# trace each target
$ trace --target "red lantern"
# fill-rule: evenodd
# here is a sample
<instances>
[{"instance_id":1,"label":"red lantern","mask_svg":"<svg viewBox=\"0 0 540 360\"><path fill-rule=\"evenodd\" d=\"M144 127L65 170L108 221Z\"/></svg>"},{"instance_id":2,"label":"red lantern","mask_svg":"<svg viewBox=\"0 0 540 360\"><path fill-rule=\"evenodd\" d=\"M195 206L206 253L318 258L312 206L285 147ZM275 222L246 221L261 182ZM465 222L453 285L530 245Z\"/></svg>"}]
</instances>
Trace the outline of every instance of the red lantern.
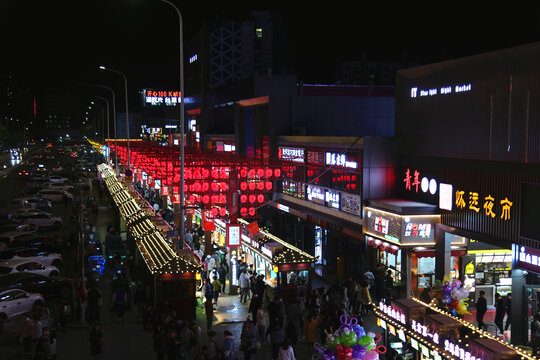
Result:
<instances>
[{"instance_id":1,"label":"red lantern","mask_svg":"<svg viewBox=\"0 0 540 360\"><path fill-rule=\"evenodd\" d=\"M257 171L257 175L259 178L263 178L265 174L265 172L263 168L258 168Z\"/></svg>"},{"instance_id":2,"label":"red lantern","mask_svg":"<svg viewBox=\"0 0 540 360\"><path fill-rule=\"evenodd\" d=\"M240 202L242 203L246 203L248 199L247 195L245 194L241 194L240 197Z\"/></svg>"},{"instance_id":3,"label":"red lantern","mask_svg":"<svg viewBox=\"0 0 540 360\"><path fill-rule=\"evenodd\" d=\"M265 186L265 187L267 191L271 191L272 189L272 182L270 181L266 181Z\"/></svg>"},{"instance_id":4,"label":"red lantern","mask_svg":"<svg viewBox=\"0 0 540 360\"><path fill-rule=\"evenodd\" d=\"M247 168L242 168L240 171L240 177L242 178L246 178L248 174Z\"/></svg>"},{"instance_id":5,"label":"red lantern","mask_svg":"<svg viewBox=\"0 0 540 360\"><path fill-rule=\"evenodd\" d=\"M241 206L240 211L241 216L246 216L248 212L248 211L247 207L242 207Z\"/></svg>"},{"instance_id":6,"label":"red lantern","mask_svg":"<svg viewBox=\"0 0 540 360\"><path fill-rule=\"evenodd\" d=\"M211 213L213 217L216 217L218 214L218 209L214 207L214 208L211 209Z\"/></svg>"},{"instance_id":7,"label":"red lantern","mask_svg":"<svg viewBox=\"0 0 540 360\"><path fill-rule=\"evenodd\" d=\"M224 215L225 217L227 213L227 209L225 207L221 207L219 213L220 211L220 216L224 217Z\"/></svg>"},{"instance_id":8,"label":"red lantern","mask_svg":"<svg viewBox=\"0 0 540 360\"><path fill-rule=\"evenodd\" d=\"M256 199L256 195L254 194L249 194L249 197L248 198L250 203L255 203Z\"/></svg>"},{"instance_id":9,"label":"red lantern","mask_svg":"<svg viewBox=\"0 0 540 360\"><path fill-rule=\"evenodd\" d=\"M211 195L211 198L212 204L216 204L218 203L218 199L219 199L218 195Z\"/></svg>"},{"instance_id":10,"label":"red lantern","mask_svg":"<svg viewBox=\"0 0 540 360\"><path fill-rule=\"evenodd\" d=\"M256 183L254 182L250 182L248 185L248 187L250 191L254 191L256 187Z\"/></svg>"},{"instance_id":11,"label":"red lantern","mask_svg":"<svg viewBox=\"0 0 540 360\"><path fill-rule=\"evenodd\" d=\"M254 207L250 207L249 210L249 215L253 217L256 215L256 209Z\"/></svg>"},{"instance_id":12,"label":"red lantern","mask_svg":"<svg viewBox=\"0 0 540 360\"><path fill-rule=\"evenodd\" d=\"M162 187L162 194L160 195L165 196L169 195L169 189L166 185L165 187Z\"/></svg>"},{"instance_id":13,"label":"red lantern","mask_svg":"<svg viewBox=\"0 0 540 360\"><path fill-rule=\"evenodd\" d=\"M254 169L250 169L248 172L248 174L249 178L253 179L254 178L256 174L256 170Z\"/></svg>"},{"instance_id":14,"label":"red lantern","mask_svg":"<svg viewBox=\"0 0 540 360\"><path fill-rule=\"evenodd\" d=\"M219 184L215 182L212 182L211 185L211 190L215 192L218 192L219 190Z\"/></svg>"},{"instance_id":15,"label":"red lantern","mask_svg":"<svg viewBox=\"0 0 540 360\"><path fill-rule=\"evenodd\" d=\"M246 191L248 186L247 184L248 183L244 181L240 183L240 188L242 191Z\"/></svg>"},{"instance_id":16,"label":"red lantern","mask_svg":"<svg viewBox=\"0 0 540 360\"><path fill-rule=\"evenodd\" d=\"M261 204L265 201L265 197L264 194L259 194L258 193L257 198L258 203L262 203Z\"/></svg>"},{"instance_id":17,"label":"red lantern","mask_svg":"<svg viewBox=\"0 0 540 360\"><path fill-rule=\"evenodd\" d=\"M264 182L262 181L258 181L257 184L257 188L259 191L263 191L265 186Z\"/></svg>"},{"instance_id":18,"label":"red lantern","mask_svg":"<svg viewBox=\"0 0 540 360\"><path fill-rule=\"evenodd\" d=\"M270 168L266 168L266 176L267 178L271 178L273 174L273 170Z\"/></svg>"},{"instance_id":19,"label":"red lantern","mask_svg":"<svg viewBox=\"0 0 540 360\"><path fill-rule=\"evenodd\" d=\"M203 194L202 201L204 204L208 204L210 201L210 196L208 195L204 195Z\"/></svg>"},{"instance_id":20,"label":"red lantern","mask_svg":"<svg viewBox=\"0 0 540 360\"><path fill-rule=\"evenodd\" d=\"M281 175L281 169L277 168L275 169L274 170L274 176L275 178L279 178Z\"/></svg>"},{"instance_id":21,"label":"red lantern","mask_svg":"<svg viewBox=\"0 0 540 360\"><path fill-rule=\"evenodd\" d=\"M206 192L208 191L210 187L208 182L203 182L202 185L202 192Z\"/></svg>"}]
</instances>

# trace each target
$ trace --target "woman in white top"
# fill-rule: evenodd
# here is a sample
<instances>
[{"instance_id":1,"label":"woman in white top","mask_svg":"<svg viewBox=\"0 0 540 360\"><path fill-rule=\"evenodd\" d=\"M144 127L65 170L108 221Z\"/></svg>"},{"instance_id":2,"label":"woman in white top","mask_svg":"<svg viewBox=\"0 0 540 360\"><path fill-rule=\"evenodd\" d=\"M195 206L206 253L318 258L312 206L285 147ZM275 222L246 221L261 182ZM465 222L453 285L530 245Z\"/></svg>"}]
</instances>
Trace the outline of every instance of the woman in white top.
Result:
<instances>
[{"instance_id":1,"label":"woman in white top","mask_svg":"<svg viewBox=\"0 0 540 360\"><path fill-rule=\"evenodd\" d=\"M289 339L285 338L279 350L279 360L295 360L295 357L293 348Z\"/></svg>"},{"instance_id":2,"label":"woman in white top","mask_svg":"<svg viewBox=\"0 0 540 360\"><path fill-rule=\"evenodd\" d=\"M256 321L258 332L259 338L258 340L261 345L265 344L266 328L266 312L265 312L263 303L261 303L259 309L257 310L256 317Z\"/></svg>"}]
</instances>

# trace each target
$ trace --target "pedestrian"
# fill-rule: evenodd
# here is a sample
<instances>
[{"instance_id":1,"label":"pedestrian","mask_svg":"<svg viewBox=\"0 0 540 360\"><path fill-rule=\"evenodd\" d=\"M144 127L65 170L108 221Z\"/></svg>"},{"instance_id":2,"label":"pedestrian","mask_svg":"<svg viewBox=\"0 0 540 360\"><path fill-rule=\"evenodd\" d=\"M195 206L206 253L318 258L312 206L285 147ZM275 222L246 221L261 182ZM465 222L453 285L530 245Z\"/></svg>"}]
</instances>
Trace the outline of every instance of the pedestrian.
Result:
<instances>
[{"instance_id":1,"label":"pedestrian","mask_svg":"<svg viewBox=\"0 0 540 360\"><path fill-rule=\"evenodd\" d=\"M285 316L285 310L282 297L276 294L273 299L268 305L269 326L268 331L271 331L274 327L275 323L279 323L281 327L283 324L283 320Z\"/></svg>"},{"instance_id":2,"label":"pedestrian","mask_svg":"<svg viewBox=\"0 0 540 360\"><path fill-rule=\"evenodd\" d=\"M178 351L177 344L175 340L176 338L176 334L175 330L171 329L169 329L168 334L166 345L166 359L169 360L176 360L177 353Z\"/></svg>"},{"instance_id":3,"label":"pedestrian","mask_svg":"<svg viewBox=\"0 0 540 360\"><path fill-rule=\"evenodd\" d=\"M266 328L267 322L266 317L267 319L267 314L264 308L264 304L261 302L256 314L256 324L259 337L258 341L260 345L264 345L266 341L265 342Z\"/></svg>"},{"instance_id":4,"label":"pedestrian","mask_svg":"<svg viewBox=\"0 0 540 360\"><path fill-rule=\"evenodd\" d=\"M156 353L156 359L159 360L164 360L165 358L166 346L166 333L165 329L162 324L159 324L156 330L153 335L153 348Z\"/></svg>"},{"instance_id":5,"label":"pedestrian","mask_svg":"<svg viewBox=\"0 0 540 360\"><path fill-rule=\"evenodd\" d=\"M537 312L537 313L531 324L531 337L532 357L536 356L540 347L540 312Z\"/></svg>"},{"instance_id":6,"label":"pedestrian","mask_svg":"<svg viewBox=\"0 0 540 360\"><path fill-rule=\"evenodd\" d=\"M100 311L102 300L101 294L97 288L91 283L88 292L86 296L87 302L87 319L90 324L92 324L95 322L100 322Z\"/></svg>"},{"instance_id":7,"label":"pedestrian","mask_svg":"<svg viewBox=\"0 0 540 360\"><path fill-rule=\"evenodd\" d=\"M221 282L222 286L221 292L224 293L225 293L226 281L227 272L223 264L220 264L220 265L217 270L219 277L219 281Z\"/></svg>"},{"instance_id":8,"label":"pedestrian","mask_svg":"<svg viewBox=\"0 0 540 360\"><path fill-rule=\"evenodd\" d=\"M392 271L389 269L386 274L385 279L384 277L385 297L386 302L389 306L391 300L393 299L393 293L394 281L392 275Z\"/></svg>"},{"instance_id":9,"label":"pedestrian","mask_svg":"<svg viewBox=\"0 0 540 360\"><path fill-rule=\"evenodd\" d=\"M119 286L117 286L112 298L111 303L112 301L114 311L117 313L117 318L119 322L123 322L125 304L127 303L127 297L126 290Z\"/></svg>"},{"instance_id":10,"label":"pedestrian","mask_svg":"<svg viewBox=\"0 0 540 360\"><path fill-rule=\"evenodd\" d=\"M216 339L217 334L216 332L212 330L208 332L208 344L206 347L206 352L204 358L206 360L217 360L219 355L219 350Z\"/></svg>"},{"instance_id":11,"label":"pedestrian","mask_svg":"<svg viewBox=\"0 0 540 360\"><path fill-rule=\"evenodd\" d=\"M369 313L372 300L368 286L368 282L364 280L361 284L361 306L362 306L361 310L361 314L364 315L370 314Z\"/></svg>"},{"instance_id":12,"label":"pedestrian","mask_svg":"<svg viewBox=\"0 0 540 360\"><path fill-rule=\"evenodd\" d=\"M279 360L295 360L294 350L291 344L291 343L290 339L286 338L285 339L280 347L279 352Z\"/></svg>"},{"instance_id":13,"label":"pedestrian","mask_svg":"<svg viewBox=\"0 0 540 360\"><path fill-rule=\"evenodd\" d=\"M245 269L244 269L240 275L239 279L240 293L240 300L243 304L247 303L247 298L249 294L249 292L250 278Z\"/></svg>"},{"instance_id":14,"label":"pedestrian","mask_svg":"<svg viewBox=\"0 0 540 360\"><path fill-rule=\"evenodd\" d=\"M89 337L91 353L92 356L94 360L102 359L103 332L102 331L100 324L95 324L90 332Z\"/></svg>"},{"instance_id":15,"label":"pedestrian","mask_svg":"<svg viewBox=\"0 0 540 360\"><path fill-rule=\"evenodd\" d=\"M483 321L484 316L487 311L487 301L485 297L484 298L485 292L484 290L480 290L478 300L477 298L476 307L476 316L479 329L484 329L485 325Z\"/></svg>"},{"instance_id":16,"label":"pedestrian","mask_svg":"<svg viewBox=\"0 0 540 360\"><path fill-rule=\"evenodd\" d=\"M80 313L81 319L80 318L81 325L85 320L83 316L84 312L86 294L84 289L83 286L79 286L77 291L76 300L77 317Z\"/></svg>"},{"instance_id":17,"label":"pedestrian","mask_svg":"<svg viewBox=\"0 0 540 360\"><path fill-rule=\"evenodd\" d=\"M508 293L506 297L506 314L507 316L506 321L505 330L506 332L509 328L511 324L511 308L512 294L510 293Z\"/></svg>"},{"instance_id":18,"label":"pedestrian","mask_svg":"<svg viewBox=\"0 0 540 360\"><path fill-rule=\"evenodd\" d=\"M379 264L374 272L374 278L373 283L374 281L375 298L377 302L378 303L384 300L385 290L384 286L384 282L383 265Z\"/></svg>"},{"instance_id":19,"label":"pedestrian","mask_svg":"<svg viewBox=\"0 0 540 360\"><path fill-rule=\"evenodd\" d=\"M234 360L235 358L235 350L234 337L233 335L230 331L226 330L224 332L224 339L222 349L223 356L223 360Z\"/></svg>"},{"instance_id":20,"label":"pedestrian","mask_svg":"<svg viewBox=\"0 0 540 360\"><path fill-rule=\"evenodd\" d=\"M286 312L288 322L286 332L287 330L287 335L293 345L299 341L300 331L302 328L301 324L302 322L302 314L297 302L296 298L292 299L287 307L287 314Z\"/></svg>"},{"instance_id":21,"label":"pedestrian","mask_svg":"<svg viewBox=\"0 0 540 360\"><path fill-rule=\"evenodd\" d=\"M32 320L28 315L29 314L25 314L22 319L21 326L21 339L23 347L23 351L25 355L30 355L32 352L32 329L33 325Z\"/></svg>"},{"instance_id":22,"label":"pedestrian","mask_svg":"<svg viewBox=\"0 0 540 360\"><path fill-rule=\"evenodd\" d=\"M312 345L316 342L318 323L315 313L311 312L310 313L305 324L305 331L306 341Z\"/></svg>"},{"instance_id":23,"label":"pedestrian","mask_svg":"<svg viewBox=\"0 0 540 360\"><path fill-rule=\"evenodd\" d=\"M43 332L37 343L34 351L34 355L33 360L49 360L52 355L52 346L49 338L50 332L48 328L43 328Z\"/></svg>"},{"instance_id":24,"label":"pedestrian","mask_svg":"<svg viewBox=\"0 0 540 360\"><path fill-rule=\"evenodd\" d=\"M178 338L180 341L179 345L182 351L182 352L187 359L187 354L191 354L192 346L191 348L193 338L194 336L189 326L186 322L182 322L179 329Z\"/></svg>"},{"instance_id":25,"label":"pedestrian","mask_svg":"<svg viewBox=\"0 0 540 360\"><path fill-rule=\"evenodd\" d=\"M502 297L499 293L496 293L495 299L495 303L496 313L494 322L498 329L501 334L505 333L504 332L504 328L503 321L506 311L506 309L504 301Z\"/></svg>"},{"instance_id":26,"label":"pedestrian","mask_svg":"<svg viewBox=\"0 0 540 360\"><path fill-rule=\"evenodd\" d=\"M213 309L212 298L210 297L208 298L206 298L205 305L205 310L207 325L207 330L211 330L212 329L213 313Z\"/></svg>"},{"instance_id":27,"label":"pedestrian","mask_svg":"<svg viewBox=\"0 0 540 360\"><path fill-rule=\"evenodd\" d=\"M145 290L142 284L139 284L135 293L134 298L135 305L137 306L137 319L138 321L142 320L144 310L145 310L146 297Z\"/></svg>"},{"instance_id":28,"label":"pedestrian","mask_svg":"<svg viewBox=\"0 0 540 360\"><path fill-rule=\"evenodd\" d=\"M212 283L213 296L214 304L218 305L217 304L219 296L222 286L221 282L219 281L218 276L215 276L212 282Z\"/></svg>"},{"instance_id":29,"label":"pedestrian","mask_svg":"<svg viewBox=\"0 0 540 360\"><path fill-rule=\"evenodd\" d=\"M270 334L271 345L272 353L272 359L277 359L279 354L279 349L281 345L285 338L285 332L280 323L279 322L275 322Z\"/></svg>"},{"instance_id":30,"label":"pedestrian","mask_svg":"<svg viewBox=\"0 0 540 360\"><path fill-rule=\"evenodd\" d=\"M244 360L250 360L252 355L256 354L257 350L257 338L258 340L257 330L253 322L248 319L244 323L241 334L241 341L240 348L243 353L244 351Z\"/></svg>"}]
</instances>

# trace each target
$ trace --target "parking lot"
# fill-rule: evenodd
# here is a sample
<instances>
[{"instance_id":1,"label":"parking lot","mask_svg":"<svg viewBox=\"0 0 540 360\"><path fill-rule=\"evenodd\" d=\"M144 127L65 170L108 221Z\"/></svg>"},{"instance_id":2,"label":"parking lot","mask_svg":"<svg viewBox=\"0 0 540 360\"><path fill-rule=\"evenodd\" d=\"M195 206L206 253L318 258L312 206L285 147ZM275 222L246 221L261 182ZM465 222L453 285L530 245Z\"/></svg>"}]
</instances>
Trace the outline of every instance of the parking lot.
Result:
<instances>
[{"instance_id":1,"label":"parking lot","mask_svg":"<svg viewBox=\"0 0 540 360\"><path fill-rule=\"evenodd\" d=\"M44 245L40 249L54 250L61 253L62 265L55 264L60 274L52 273L54 278L62 281L62 286L58 289L39 291L45 298L43 303L53 319L52 324L60 329L76 324L80 320L81 310L76 306L75 295L80 284L84 264L81 260L81 246L84 240L79 235L80 228L86 224L91 231L92 224L83 222L84 214L80 216L83 203L87 208L86 213L93 211L85 194L92 185L86 178L87 170L78 167L81 158L93 159L95 155L90 153L88 147L84 150L78 150L76 158L73 151L66 151L59 144L43 149L33 149L20 165L12 168L0 182L2 189L0 193L0 214L2 230L0 236L17 231L13 219L27 224L22 231L33 230L40 239L46 238L46 244L32 245L29 241L28 244L21 241L21 247L34 248ZM46 175L53 177L65 177L73 188L69 190L72 198L61 197L57 199L51 197L51 208L46 210L50 215L43 216L31 209L31 215L15 207L13 200L22 197L44 194L41 187L32 184L35 178ZM3 359L19 359L23 356L22 347L19 343L19 337L3 331L0 335L0 351ZM2 244L0 255L0 274L10 271L6 264L20 264L13 259L5 260L9 250L13 252L19 248L14 245L18 240ZM17 266L12 272L36 273L35 267L22 269ZM5 319L7 324L12 324L11 314L2 314L2 306L0 302L0 315ZM54 267L44 264L45 258L41 254L30 259L37 259L44 268ZM13 274L0 275L0 294L2 294L2 281ZM39 226L35 231L27 226L36 224ZM60 219L60 225L58 220L51 221L47 218ZM15 316L15 321L19 321L20 317Z\"/></svg>"}]
</instances>

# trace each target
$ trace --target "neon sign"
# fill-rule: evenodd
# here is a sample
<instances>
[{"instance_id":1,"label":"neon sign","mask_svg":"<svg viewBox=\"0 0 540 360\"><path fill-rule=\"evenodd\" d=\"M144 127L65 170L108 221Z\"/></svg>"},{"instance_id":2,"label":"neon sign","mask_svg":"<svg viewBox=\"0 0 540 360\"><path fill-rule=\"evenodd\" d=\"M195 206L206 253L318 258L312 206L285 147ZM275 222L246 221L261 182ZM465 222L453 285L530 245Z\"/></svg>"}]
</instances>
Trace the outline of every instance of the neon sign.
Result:
<instances>
[{"instance_id":1,"label":"neon sign","mask_svg":"<svg viewBox=\"0 0 540 360\"><path fill-rule=\"evenodd\" d=\"M490 194L484 197L485 193L481 196L478 192L472 191L467 192L459 189L455 191L455 204L457 209L464 210L471 210L477 213L481 211L486 217L495 218L497 217L505 221L510 220L513 203L506 197L503 199L498 201ZM498 208L494 208L497 203L501 206Z\"/></svg>"},{"instance_id":2,"label":"neon sign","mask_svg":"<svg viewBox=\"0 0 540 360\"><path fill-rule=\"evenodd\" d=\"M321 205L325 205L325 191L323 188L316 186L311 185L307 185L307 197L309 201L312 201Z\"/></svg>"},{"instance_id":3,"label":"neon sign","mask_svg":"<svg viewBox=\"0 0 540 360\"><path fill-rule=\"evenodd\" d=\"M463 348L456 344L448 340L445 340L444 345L445 346L445 350L461 360L477 360L477 358Z\"/></svg>"},{"instance_id":4,"label":"neon sign","mask_svg":"<svg viewBox=\"0 0 540 360\"><path fill-rule=\"evenodd\" d=\"M430 96L443 95L451 94L452 92L459 93L471 91L472 86L469 82L468 84L449 86L445 86L438 88L419 89L418 87L412 87L410 90L410 97L413 98Z\"/></svg>"},{"instance_id":5,"label":"neon sign","mask_svg":"<svg viewBox=\"0 0 540 360\"><path fill-rule=\"evenodd\" d=\"M405 314L401 312L397 309L393 307L382 302L379 302L379 309L384 313L390 317L405 325L406 325L407 321L406 320Z\"/></svg>"},{"instance_id":6,"label":"neon sign","mask_svg":"<svg viewBox=\"0 0 540 360\"><path fill-rule=\"evenodd\" d=\"M429 190L430 195L435 195L437 191L437 181L434 179L430 179L426 177L420 178L420 172L417 170L411 171L408 167L403 180L404 184L406 190L412 191L414 190L417 194L419 189L426 194Z\"/></svg>"},{"instance_id":7,"label":"neon sign","mask_svg":"<svg viewBox=\"0 0 540 360\"><path fill-rule=\"evenodd\" d=\"M330 152L326 152L325 157L326 161L326 165L335 166L339 166L349 168L356 169L358 166L357 162L348 160L345 154L341 153Z\"/></svg>"},{"instance_id":8,"label":"neon sign","mask_svg":"<svg viewBox=\"0 0 540 360\"><path fill-rule=\"evenodd\" d=\"M431 224L421 223L417 224L417 223L410 222L406 224L404 232L404 237L414 237L427 238L431 238Z\"/></svg>"},{"instance_id":9,"label":"neon sign","mask_svg":"<svg viewBox=\"0 0 540 360\"><path fill-rule=\"evenodd\" d=\"M537 273L540 273L540 250L524 246L514 245L514 252L519 248L518 254L513 254L516 261L516 265L521 268Z\"/></svg>"},{"instance_id":10,"label":"neon sign","mask_svg":"<svg viewBox=\"0 0 540 360\"><path fill-rule=\"evenodd\" d=\"M428 327L422 324L421 324L414 320L412 320L411 323L411 328L416 332L422 336L424 337L431 338L435 344L439 344L439 334L437 333L431 333L428 331Z\"/></svg>"},{"instance_id":11,"label":"neon sign","mask_svg":"<svg viewBox=\"0 0 540 360\"><path fill-rule=\"evenodd\" d=\"M296 162L304 163L304 155L305 151L303 148L283 147L279 147L278 150L278 158L285 160L288 160Z\"/></svg>"},{"instance_id":12,"label":"neon sign","mask_svg":"<svg viewBox=\"0 0 540 360\"><path fill-rule=\"evenodd\" d=\"M328 206L334 208L339 209L340 201L340 193L336 191L329 190L325 190L325 200L326 206Z\"/></svg>"},{"instance_id":13,"label":"neon sign","mask_svg":"<svg viewBox=\"0 0 540 360\"><path fill-rule=\"evenodd\" d=\"M171 106L175 106L181 102L181 91L166 91L144 90L144 102L149 105L156 106L164 105Z\"/></svg>"}]
</instances>

